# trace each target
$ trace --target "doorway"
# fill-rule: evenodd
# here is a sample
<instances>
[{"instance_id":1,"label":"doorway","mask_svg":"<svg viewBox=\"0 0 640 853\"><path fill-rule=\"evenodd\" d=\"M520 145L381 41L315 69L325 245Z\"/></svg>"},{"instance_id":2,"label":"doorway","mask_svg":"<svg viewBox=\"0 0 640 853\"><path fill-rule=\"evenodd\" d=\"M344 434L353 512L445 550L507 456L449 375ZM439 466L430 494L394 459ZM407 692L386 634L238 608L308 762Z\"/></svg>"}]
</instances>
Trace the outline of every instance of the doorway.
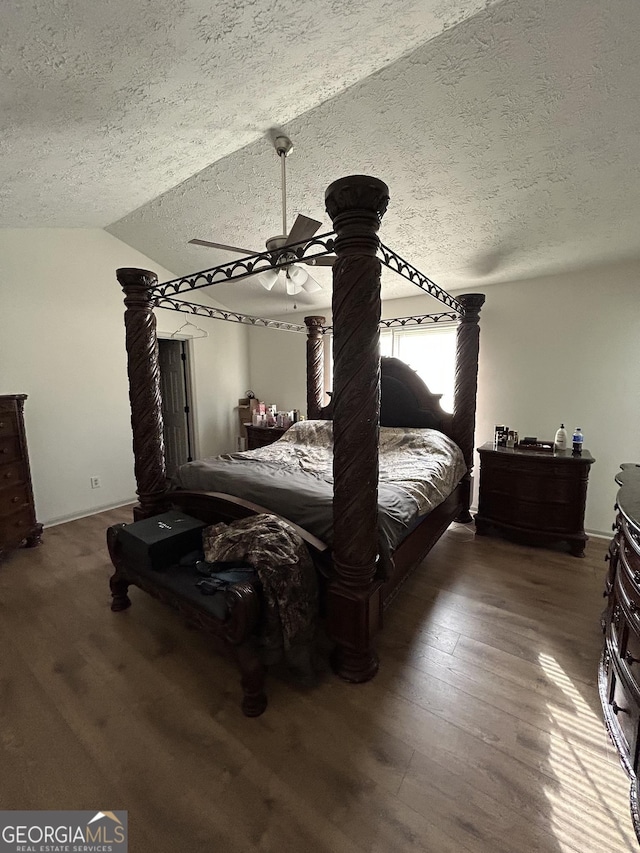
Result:
<instances>
[{"instance_id":1,"label":"doorway","mask_svg":"<svg viewBox=\"0 0 640 853\"><path fill-rule=\"evenodd\" d=\"M167 477L172 477L180 465L192 461L193 437L190 398L190 367L187 350L187 341L171 339L158 339L159 353L160 387L162 399L163 432L164 438L166 471Z\"/></svg>"}]
</instances>

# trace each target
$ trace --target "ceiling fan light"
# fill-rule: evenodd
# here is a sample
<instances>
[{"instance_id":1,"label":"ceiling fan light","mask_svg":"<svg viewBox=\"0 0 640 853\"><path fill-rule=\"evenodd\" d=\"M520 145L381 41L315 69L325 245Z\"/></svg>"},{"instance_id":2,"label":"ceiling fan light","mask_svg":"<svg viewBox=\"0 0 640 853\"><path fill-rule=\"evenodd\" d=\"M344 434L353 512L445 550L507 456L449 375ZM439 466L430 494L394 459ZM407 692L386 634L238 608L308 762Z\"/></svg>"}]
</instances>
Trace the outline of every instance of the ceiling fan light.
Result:
<instances>
[{"instance_id":1,"label":"ceiling fan light","mask_svg":"<svg viewBox=\"0 0 640 853\"><path fill-rule=\"evenodd\" d=\"M271 291L278 279L278 275L279 271L275 269L268 269L258 275L257 276L257 280L266 290Z\"/></svg>"},{"instance_id":2,"label":"ceiling fan light","mask_svg":"<svg viewBox=\"0 0 640 853\"><path fill-rule=\"evenodd\" d=\"M306 282L301 286L305 291L309 293L317 292L323 289L321 286L312 276L308 275Z\"/></svg>"},{"instance_id":3,"label":"ceiling fan light","mask_svg":"<svg viewBox=\"0 0 640 853\"><path fill-rule=\"evenodd\" d=\"M287 270L288 277L299 287L303 287L310 275L300 266L293 264Z\"/></svg>"},{"instance_id":4,"label":"ceiling fan light","mask_svg":"<svg viewBox=\"0 0 640 853\"><path fill-rule=\"evenodd\" d=\"M287 274L286 281L286 291L288 295L295 295L301 292L303 288L303 286L295 281L289 274Z\"/></svg>"}]
</instances>

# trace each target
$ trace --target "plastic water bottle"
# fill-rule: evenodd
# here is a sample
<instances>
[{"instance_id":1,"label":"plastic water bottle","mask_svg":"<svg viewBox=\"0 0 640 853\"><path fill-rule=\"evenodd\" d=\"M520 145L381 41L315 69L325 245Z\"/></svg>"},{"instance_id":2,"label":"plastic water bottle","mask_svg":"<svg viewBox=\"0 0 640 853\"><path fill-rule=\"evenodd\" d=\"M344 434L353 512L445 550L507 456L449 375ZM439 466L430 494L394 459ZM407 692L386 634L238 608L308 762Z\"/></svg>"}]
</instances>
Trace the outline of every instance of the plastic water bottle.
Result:
<instances>
[{"instance_id":1,"label":"plastic water bottle","mask_svg":"<svg viewBox=\"0 0 640 853\"><path fill-rule=\"evenodd\" d=\"M580 428L576 428L573 434L572 440L573 446L573 452L577 454L581 454L583 446L583 435Z\"/></svg>"}]
</instances>

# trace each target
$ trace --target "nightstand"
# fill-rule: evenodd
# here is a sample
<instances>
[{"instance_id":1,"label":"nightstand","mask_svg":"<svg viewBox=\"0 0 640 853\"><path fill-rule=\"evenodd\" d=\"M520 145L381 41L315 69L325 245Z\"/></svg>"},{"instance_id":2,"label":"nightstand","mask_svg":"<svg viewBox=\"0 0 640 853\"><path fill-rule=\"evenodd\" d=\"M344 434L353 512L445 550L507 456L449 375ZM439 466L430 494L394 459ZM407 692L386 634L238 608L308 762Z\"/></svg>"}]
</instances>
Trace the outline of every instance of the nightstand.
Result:
<instances>
[{"instance_id":1,"label":"nightstand","mask_svg":"<svg viewBox=\"0 0 640 853\"><path fill-rule=\"evenodd\" d=\"M549 545L559 542L568 542L572 555L579 557L584 556L584 546L588 538L583 530L589 469L595 460L586 449L579 456L570 451L535 451L522 446L512 449L495 446L490 442L477 449L480 455L480 479L478 512L475 517L476 531L480 536L495 531L524 544L537 545Z\"/></svg>"},{"instance_id":2,"label":"nightstand","mask_svg":"<svg viewBox=\"0 0 640 853\"><path fill-rule=\"evenodd\" d=\"M260 427L245 423L244 425L247 432L247 450L253 450L268 445L274 442L284 435L288 428L275 427Z\"/></svg>"}]
</instances>

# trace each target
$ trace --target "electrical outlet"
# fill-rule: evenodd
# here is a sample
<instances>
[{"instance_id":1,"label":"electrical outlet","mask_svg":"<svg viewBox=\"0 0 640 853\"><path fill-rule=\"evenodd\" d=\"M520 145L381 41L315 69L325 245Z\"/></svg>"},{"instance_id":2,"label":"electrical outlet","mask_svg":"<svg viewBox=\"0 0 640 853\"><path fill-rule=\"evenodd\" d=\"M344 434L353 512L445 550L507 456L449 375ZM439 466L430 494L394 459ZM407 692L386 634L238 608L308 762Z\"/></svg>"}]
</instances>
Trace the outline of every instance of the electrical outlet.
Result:
<instances>
[{"instance_id":1,"label":"electrical outlet","mask_svg":"<svg viewBox=\"0 0 640 853\"><path fill-rule=\"evenodd\" d=\"M101 486L101 482L99 477L97 476L91 476L90 479L91 488L93 489L100 488Z\"/></svg>"}]
</instances>

